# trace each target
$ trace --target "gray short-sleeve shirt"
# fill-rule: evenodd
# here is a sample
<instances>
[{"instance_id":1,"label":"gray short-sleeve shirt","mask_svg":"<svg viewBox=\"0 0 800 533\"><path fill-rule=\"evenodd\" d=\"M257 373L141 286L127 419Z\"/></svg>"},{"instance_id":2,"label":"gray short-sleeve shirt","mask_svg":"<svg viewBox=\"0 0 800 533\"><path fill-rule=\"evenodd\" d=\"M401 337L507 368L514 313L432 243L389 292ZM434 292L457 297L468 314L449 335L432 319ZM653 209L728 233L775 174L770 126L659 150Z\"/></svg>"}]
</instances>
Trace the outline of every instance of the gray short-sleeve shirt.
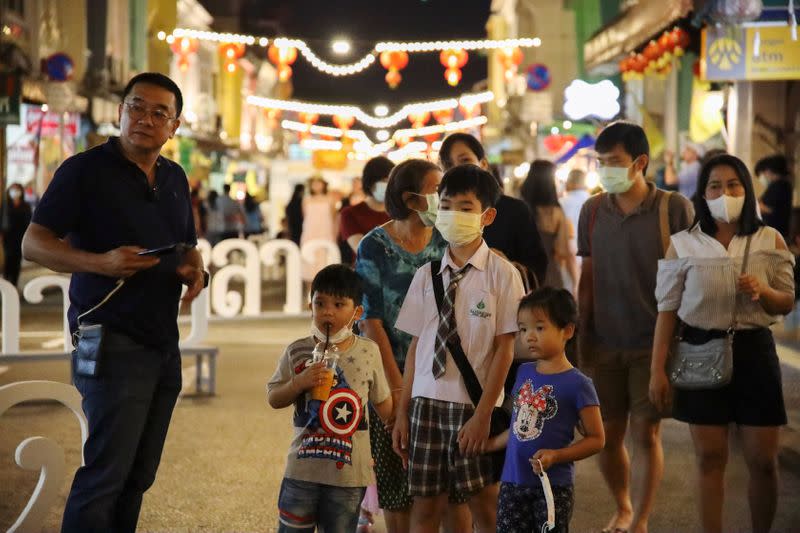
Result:
<instances>
[{"instance_id":1,"label":"gray short-sleeve shirt","mask_svg":"<svg viewBox=\"0 0 800 533\"><path fill-rule=\"evenodd\" d=\"M640 206L629 214L623 214L616 202L615 195L606 194L593 196L584 204L580 215L578 233L578 256L591 258L594 293L593 320L593 333L602 348L625 350L649 349L652 345L657 311L655 294L658 263L663 254L658 208L662 195L667 193L648 181L648 194ZM694 216L692 204L683 195L672 193L668 205L670 235L689 228Z\"/></svg>"}]
</instances>

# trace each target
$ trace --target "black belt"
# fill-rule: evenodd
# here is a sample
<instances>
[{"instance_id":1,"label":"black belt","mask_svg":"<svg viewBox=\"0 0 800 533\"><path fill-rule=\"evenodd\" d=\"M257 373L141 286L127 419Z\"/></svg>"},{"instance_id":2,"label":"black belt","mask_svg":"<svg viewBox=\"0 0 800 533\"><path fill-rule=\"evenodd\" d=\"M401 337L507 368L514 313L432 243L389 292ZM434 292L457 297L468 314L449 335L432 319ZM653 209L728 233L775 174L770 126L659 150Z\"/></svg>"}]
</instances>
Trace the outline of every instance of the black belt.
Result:
<instances>
[{"instance_id":1,"label":"black belt","mask_svg":"<svg viewBox=\"0 0 800 533\"><path fill-rule=\"evenodd\" d=\"M700 345L715 339L723 338L728 334L728 330L722 330L716 329L706 330L683 324L681 332L681 340L694 345ZM754 328L750 329L741 329L733 331L734 335L760 334L764 331L769 331L768 328Z\"/></svg>"}]
</instances>

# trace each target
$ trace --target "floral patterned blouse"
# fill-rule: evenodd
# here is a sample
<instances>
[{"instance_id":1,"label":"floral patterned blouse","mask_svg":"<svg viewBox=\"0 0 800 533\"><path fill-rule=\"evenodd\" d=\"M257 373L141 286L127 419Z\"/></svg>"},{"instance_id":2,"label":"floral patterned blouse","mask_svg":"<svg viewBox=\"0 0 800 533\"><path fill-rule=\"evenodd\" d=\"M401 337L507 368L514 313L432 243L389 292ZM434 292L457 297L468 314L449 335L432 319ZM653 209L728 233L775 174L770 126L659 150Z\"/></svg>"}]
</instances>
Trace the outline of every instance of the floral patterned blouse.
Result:
<instances>
[{"instance_id":1,"label":"floral patterned blouse","mask_svg":"<svg viewBox=\"0 0 800 533\"><path fill-rule=\"evenodd\" d=\"M417 269L432 261L441 259L447 247L447 243L437 230L433 230L432 237L426 248L417 254L410 253L394 242L383 227L377 227L366 235L359 244L355 270L364 281L364 292L363 303L365 319L380 319L390 342L395 360L403 373L407 350L411 341L411 336L395 328L395 323L409 287Z\"/></svg>"}]
</instances>

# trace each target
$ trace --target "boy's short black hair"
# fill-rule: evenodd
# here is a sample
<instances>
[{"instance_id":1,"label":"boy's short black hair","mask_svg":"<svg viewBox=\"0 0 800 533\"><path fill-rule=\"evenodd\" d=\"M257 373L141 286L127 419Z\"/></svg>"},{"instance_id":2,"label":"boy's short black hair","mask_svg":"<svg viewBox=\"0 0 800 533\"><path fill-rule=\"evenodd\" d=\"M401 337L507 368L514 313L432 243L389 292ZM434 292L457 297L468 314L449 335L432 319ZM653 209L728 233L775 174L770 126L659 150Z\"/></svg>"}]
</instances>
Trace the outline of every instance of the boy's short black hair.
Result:
<instances>
[{"instance_id":1,"label":"boy's short black hair","mask_svg":"<svg viewBox=\"0 0 800 533\"><path fill-rule=\"evenodd\" d=\"M474 153L478 160L485 159L485 151L481 143L477 138L470 134L462 132L457 132L449 135L443 140L439 152L440 164L444 170L448 170L454 166L451 156L453 145L460 142L464 144Z\"/></svg>"},{"instance_id":2,"label":"boy's short black hair","mask_svg":"<svg viewBox=\"0 0 800 533\"><path fill-rule=\"evenodd\" d=\"M122 99L124 100L130 93L135 85L139 83L154 85L167 90L173 94L175 98L176 112L176 117L180 117L183 105L183 100L181 91L177 84L172 79L165 75L157 72L145 72L136 75L130 79L123 91Z\"/></svg>"},{"instance_id":3,"label":"boy's short black hair","mask_svg":"<svg viewBox=\"0 0 800 533\"><path fill-rule=\"evenodd\" d=\"M391 160L384 156L377 156L369 160L365 165L362 172L362 190L371 196L374 191L374 185L378 182L388 178L389 174L395 165Z\"/></svg>"},{"instance_id":4,"label":"boy's short black hair","mask_svg":"<svg viewBox=\"0 0 800 533\"><path fill-rule=\"evenodd\" d=\"M363 283L359 275L350 266L342 264L334 264L326 267L319 271L312 281L311 288L311 298L317 293L321 293L332 296L348 298L353 301L354 306L361 305L363 294Z\"/></svg>"},{"instance_id":5,"label":"boy's short black hair","mask_svg":"<svg viewBox=\"0 0 800 533\"><path fill-rule=\"evenodd\" d=\"M634 159L642 155L650 155L648 139L642 127L634 123L626 121L615 121L604 128L597 137L595 144L595 148L596 152L601 153L609 152L613 150L615 146L621 145L625 151ZM647 168L646 164L642 174L646 174Z\"/></svg>"},{"instance_id":6,"label":"boy's short black hair","mask_svg":"<svg viewBox=\"0 0 800 533\"><path fill-rule=\"evenodd\" d=\"M476 195L484 210L495 206L502 194L498 183L492 174L473 164L464 164L449 169L444 175L438 189L440 195L452 196L472 192Z\"/></svg>"},{"instance_id":7,"label":"boy's short black hair","mask_svg":"<svg viewBox=\"0 0 800 533\"><path fill-rule=\"evenodd\" d=\"M518 311L540 309L545 313L550 321L558 327L563 329L571 324L577 327L578 316L577 307L575 300L569 291L565 289L557 289L550 287L543 287L523 297L520 301Z\"/></svg>"}]
</instances>

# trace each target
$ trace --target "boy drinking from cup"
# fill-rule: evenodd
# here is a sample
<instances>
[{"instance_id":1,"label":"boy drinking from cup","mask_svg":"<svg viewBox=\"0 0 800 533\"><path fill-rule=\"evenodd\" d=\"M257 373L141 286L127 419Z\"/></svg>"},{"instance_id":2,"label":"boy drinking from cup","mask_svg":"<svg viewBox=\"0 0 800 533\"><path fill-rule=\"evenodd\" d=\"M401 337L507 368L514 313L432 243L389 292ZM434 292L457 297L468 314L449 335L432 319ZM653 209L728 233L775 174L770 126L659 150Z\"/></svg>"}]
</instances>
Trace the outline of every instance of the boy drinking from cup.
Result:
<instances>
[{"instance_id":1,"label":"boy drinking from cup","mask_svg":"<svg viewBox=\"0 0 800 533\"><path fill-rule=\"evenodd\" d=\"M382 419L387 419L392 411L391 393L384 375L378 346L372 340L352 335L353 323L362 315L362 283L357 274L347 265L331 265L320 271L312 281L310 306L312 313L311 336L296 340L286 348L268 385L268 400L273 409L294 406L294 437L289 449L286 468L279 495L279 532L309 531L316 527L324 531L356 531L360 505L367 486L374 483L366 413L367 402L371 402Z\"/></svg>"}]
</instances>

